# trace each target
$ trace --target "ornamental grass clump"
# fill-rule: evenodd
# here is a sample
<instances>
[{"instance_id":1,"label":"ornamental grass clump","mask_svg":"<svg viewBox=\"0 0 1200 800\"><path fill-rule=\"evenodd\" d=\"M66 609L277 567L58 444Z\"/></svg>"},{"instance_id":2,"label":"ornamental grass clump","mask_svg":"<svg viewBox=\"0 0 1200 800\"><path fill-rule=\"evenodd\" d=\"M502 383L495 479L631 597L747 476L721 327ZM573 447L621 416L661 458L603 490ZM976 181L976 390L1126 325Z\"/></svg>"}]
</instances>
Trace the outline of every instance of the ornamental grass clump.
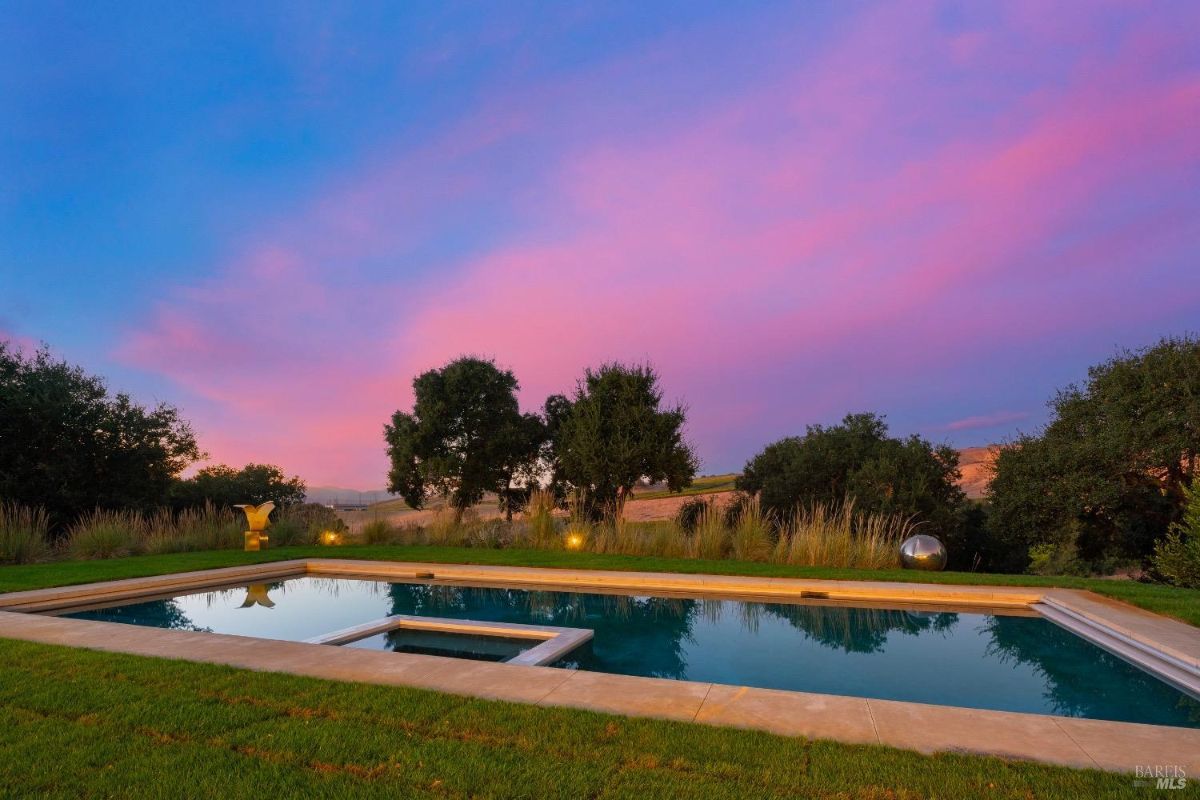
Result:
<instances>
[{"instance_id":1,"label":"ornamental grass clump","mask_svg":"<svg viewBox=\"0 0 1200 800\"><path fill-rule=\"evenodd\" d=\"M757 498L753 498L750 502L744 505L731 532L729 549L731 557L736 560L747 561L767 561L772 552L774 524L770 514L764 513ZM724 523L724 514L721 521Z\"/></svg>"},{"instance_id":2,"label":"ornamental grass clump","mask_svg":"<svg viewBox=\"0 0 1200 800\"><path fill-rule=\"evenodd\" d=\"M547 549L558 546L561 540L554 515L556 504L553 493L546 490L536 490L531 493L525 516L525 537L521 543L526 546Z\"/></svg>"},{"instance_id":3,"label":"ornamental grass clump","mask_svg":"<svg viewBox=\"0 0 1200 800\"><path fill-rule=\"evenodd\" d=\"M48 536L49 530L48 516L44 508L24 506L13 502L2 502L0 506L0 563L23 564L46 560L51 554Z\"/></svg>"},{"instance_id":4,"label":"ornamental grass clump","mask_svg":"<svg viewBox=\"0 0 1200 800\"><path fill-rule=\"evenodd\" d=\"M160 509L146 518L144 526L143 551L149 553L170 553L242 548L243 544L244 519L232 509L222 509L207 501L203 506L188 508L175 513L167 509Z\"/></svg>"},{"instance_id":5,"label":"ornamental grass clump","mask_svg":"<svg viewBox=\"0 0 1200 800\"><path fill-rule=\"evenodd\" d=\"M899 566L899 545L906 538L916 532L917 525L912 518L893 514L855 512L853 498L849 498L838 504L817 503L798 507L791 517L781 526L780 535L774 551L774 560L794 565L869 568L875 569Z\"/></svg>"},{"instance_id":6,"label":"ornamental grass clump","mask_svg":"<svg viewBox=\"0 0 1200 800\"><path fill-rule=\"evenodd\" d=\"M694 532L688 541L688 557L710 560L719 560L728 557L731 545L729 531L724 524L723 517L719 510L711 505L699 514Z\"/></svg>"},{"instance_id":7,"label":"ornamental grass clump","mask_svg":"<svg viewBox=\"0 0 1200 800\"><path fill-rule=\"evenodd\" d=\"M66 539L65 549L71 557L79 559L103 559L127 556L144 552L147 529L146 521L137 512L97 509L82 516L69 528Z\"/></svg>"},{"instance_id":8,"label":"ornamental grass clump","mask_svg":"<svg viewBox=\"0 0 1200 800\"><path fill-rule=\"evenodd\" d=\"M369 545L391 544L396 541L397 530L385 518L376 518L366 523L361 529L359 535L362 542Z\"/></svg>"}]
</instances>

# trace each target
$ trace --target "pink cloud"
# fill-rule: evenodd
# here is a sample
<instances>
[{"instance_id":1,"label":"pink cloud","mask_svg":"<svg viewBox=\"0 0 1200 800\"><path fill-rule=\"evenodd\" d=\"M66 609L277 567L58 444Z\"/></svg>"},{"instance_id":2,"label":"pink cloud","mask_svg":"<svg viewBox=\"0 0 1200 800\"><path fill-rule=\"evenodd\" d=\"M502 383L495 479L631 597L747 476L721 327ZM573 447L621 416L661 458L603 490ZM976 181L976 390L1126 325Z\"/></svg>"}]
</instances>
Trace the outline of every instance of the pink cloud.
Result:
<instances>
[{"instance_id":1,"label":"pink cloud","mask_svg":"<svg viewBox=\"0 0 1200 800\"><path fill-rule=\"evenodd\" d=\"M4 342L12 349L21 354L28 355L35 353L38 350L39 344L29 337L23 336L2 327L0 327L0 342Z\"/></svg>"},{"instance_id":2,"label":"pink cloud","mask_svg":"<svg viewBox=\"0 0 1200 800\"><path fill-rule=\"evenodd\" d=\"M211 282L175 290L131 329L119 354L125 362L166 375L201 402L200 429L217 460L274 460L318 483L380 484L384 471L380 428L394 409L409 405L411 376L463 353L493 355L520 377L526 407L571 386L584 367L613 359L654 361L662 371L668 395L686 397L692 409L691 435L706 456L750 455L746 442L799 430L885 396L950 362L968 362L1002 343L1048 341L1064 329L1099 331L1119 320L1150 319L1167 304L1200 300L1200 286L1183 286L1169 298L1116 292L1152 267L1155 250L1183 230L1167 190L1155 215L1101 223L1095 217L1102 204L1155 193L1200 160L1200 77L1161 70L1154 54L1179 43L1153 23L1127 33L1123 47L998 110L977 99L984 122L970 126L953 115L964 100L930 77L975 63L985 70L1013 58L993 35L938 35L931 14L882 7L817 54L749 91L711 101L647 129L576 137L570 118L592 119L588 92L628 64L516 97L497 97L436 143L380 161L340 182L216 269ZM512 197L497 197L519 223L468 255L443 259L418 279L367 280L357 264L383 258L402 264L462 203L509 185L503 154L516 141L542 145L543 128L570 129L571 145L547 150L544 171ZM1003 412L948 423L946 431L970 430L1026 418Z\"/></svg>"},{"instance_id":3,"label":"pink cloud","mask_svg":"<svg viewBox=\"0 0 1200 800\"><path fill-rule=\"evenodd\" d=\"M941 426L942 431L957 431L987 429L1022 421L1029 419L1031 415L1027 412L1000 411L988 414L971 416L953 421Z\"/></svg>"}]
</instances>

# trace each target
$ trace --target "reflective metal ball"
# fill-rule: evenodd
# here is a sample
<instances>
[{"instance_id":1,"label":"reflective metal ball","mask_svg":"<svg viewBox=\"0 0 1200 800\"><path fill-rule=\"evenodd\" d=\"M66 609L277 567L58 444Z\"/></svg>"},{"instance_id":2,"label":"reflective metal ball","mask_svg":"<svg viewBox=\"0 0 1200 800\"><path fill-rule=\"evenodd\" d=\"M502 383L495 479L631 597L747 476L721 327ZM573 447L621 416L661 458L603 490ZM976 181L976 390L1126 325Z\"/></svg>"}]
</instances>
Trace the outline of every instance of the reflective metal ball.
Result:
<instances>
[{"instance_id":1,"label":"reflective metal ball","mask_svg":"<svg viewBox=\"0 0 1200 800\"><path fill-rule=\"evenodd\" d=\"M931 571L939 571L945 568L948 556L945 546L935 537L923 534L917 534L905 540L900 547L900 555L902 566L907 569L913 569Z\"/></svg>"}]
</instances>

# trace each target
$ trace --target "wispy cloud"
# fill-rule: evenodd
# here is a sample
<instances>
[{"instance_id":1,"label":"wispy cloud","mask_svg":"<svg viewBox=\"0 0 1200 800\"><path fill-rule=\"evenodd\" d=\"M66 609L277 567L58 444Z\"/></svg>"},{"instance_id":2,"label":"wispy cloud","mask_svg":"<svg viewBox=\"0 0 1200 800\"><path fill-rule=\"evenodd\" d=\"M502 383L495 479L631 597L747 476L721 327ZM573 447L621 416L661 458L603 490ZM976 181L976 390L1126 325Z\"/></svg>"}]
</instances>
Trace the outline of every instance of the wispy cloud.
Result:
<instances>
[{"instance_id":1,"label":"wispy cloud","mask_svg":"<svg viewBox=\"0 0 1200 800\"><path fill-rule=\"evenodd\" d=\"M1196 239L1196 200L1185 176L1200 163L1200 74L1172 67L1180 36L1161 21L1100 31L1086 8L1074 37L1096 37L1095 49L1065 61L1009 19L990 30L944 32L935 13L883 7L857 18L821 49L788 62L786 41L778 42L780 66L751 89L729 90L649 124L628 116L612 83L631 70L626 62L488 100L440 139L416 150L384 151L214 269L211 281L167 293L149 318L134 321L119 354L124 362L165 375L207 404L199 423L207 446L219 460L276 460L318 482L376 483L383 472L380 428L393 409L409 404L412 375L462 353L493 355L518 373L527 407L571 385L584 366L615 358L656 362L670 393L689 400L693 438L712 465L738 463L768 438L865 406L888 412L890 402L912 402L902 387L936 379L984 354L1054 338L1064 330L1102 331L1114 320L1152 320L1168 306L1200 301L1200 280L1147 294L1127 289L1168 270ZM1028 418L1008 411L951 421L945 431L984 429ZM464 217L495 229L458 249L443 246L468 234L446 222ZM693 57L689 42L655 49L654 60ZM597 104L607 104L620 124L598 122ZM529 165L528 181L514 181L514 164ZM404 264L403 280L380 263ZM1013 63L1023 47L1032 63Z\"/></svg>"},{"instance_id":2,"label":"wispy cloud","mask_svg":"<svg viewBox=\"0 0 1200 800\"><path fill-rule=\"evenodd\" d=\"M949 422L939 428L945 431L962 431L991 429L1006 426L1029 419L1031 415L1027 412L1002 411L968 417Z\"/></svg>"}]
</instances>

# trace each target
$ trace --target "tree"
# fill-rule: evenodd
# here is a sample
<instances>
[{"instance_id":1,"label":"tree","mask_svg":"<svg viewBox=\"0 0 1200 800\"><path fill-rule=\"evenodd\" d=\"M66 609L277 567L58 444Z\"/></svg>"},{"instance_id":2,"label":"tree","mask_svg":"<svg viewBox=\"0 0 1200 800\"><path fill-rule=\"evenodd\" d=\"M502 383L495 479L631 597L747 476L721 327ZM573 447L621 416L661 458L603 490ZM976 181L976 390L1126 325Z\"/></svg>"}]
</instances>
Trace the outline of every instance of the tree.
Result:
<instances>
[{"instance_id":1,"label":"tree","mask_svg":"<svg viewBox=\"0 0 1200 800\"><path fill-rule=\"evenodd\" d=\"M1181 514L1186 503L1186 489L1195 474L1200 443L1200 340L1187 337L1164 339L1152 347L1135 351L1125 350L1089 370L1087 383L1061 390L1051 402L1051 420L1039 434L1022 436L1001 451L989 491L989 527L1008 568L1019 569L1029 564L1029 548L1048 545L1077 556L1084 566L1100 570L1119 560L1144 559Z\"/></svg>"},{"instance_id":2,"label":"tree","mask_svg":"<svg viewBox=\"0 0 1200 800\"><path fill-rule=\"evenodd\" d=\"M682 436L687 413L681 404L662 409L662 394L655 371L649 366L627 366L614 363L587 370L572 399L557 394L546 401L546 418L552 439L554 480L561 487L581 493L585 513L594 520L615 514L638 480L665 481L673 492L690 485L698 467L697 457Z\"/></svg>"},{"instance_id":3,"label":"tree","mask_svg":"<svg viewBox=\"0 0 1200 800\"><path fill-rule=\"evenodd\" d=\"M0 497L29 505L46 507L57 527L68 523L82 512L98 508L148 509L163 504L176 477L188 466L202 457L191 427L173 406L162 404L147 408L134 402L127 393L109 394L103 380L55 358L44 347L28 357L0 340Z\"/></svg>"},{"instance_id":4,"label":"tree","mask_svg":"<svg viewBox=\"0 0 1200 800\"><path fill-rule=\"evenodd\" d=\"M935 445L916 435L903 439L889 437L885 418L871 413L848 414L838 426L809 425L804 436L786 438L769 445L747 463L736 483L738 489L757 495L764 510L781 517L792 514L797 507L817 503L836 504L852 498L857 510L913 516L923 523L922 530L944 539L949 547L960 533L965 497L956 482L959 476L957 451L947 445Z\"/></svg>"},{"instance_id":5,"label":"tree","mask_svg":"<svg viewBox=\"0 0 1200 800\"><path fill-rule=\"evenodd\" d=\"M498 369L494 362L466 356L418 376L413 382L415 401L412 413L395 412L390 425L385 425L385 439L390 460L389 491L401 494L412 508L422 508L429 494L437 492L446 497L458 521L468 507L480 502L489 490L506 499L514 486L533 480L536 461L545 433L539 416L520 413L516 396L518 382L511 371Z\"/></svg>"},{"instance_id":6,"label":"tree","mask_svg":"<svg viewBox=\"0 0 1200 800\"><path fill-rule=\"evenodd\" d=\"M245 503L256 505L272 500L281 509L301 504L305 501L306 483L298 476L287 477L281 468L274 465L251 463L239 470L226 465L216 465L203 468L189 479L177 481L171 492L172 505L177 508L201 506L208 502L223 508Z\"/></svg>"}]
</instances>

